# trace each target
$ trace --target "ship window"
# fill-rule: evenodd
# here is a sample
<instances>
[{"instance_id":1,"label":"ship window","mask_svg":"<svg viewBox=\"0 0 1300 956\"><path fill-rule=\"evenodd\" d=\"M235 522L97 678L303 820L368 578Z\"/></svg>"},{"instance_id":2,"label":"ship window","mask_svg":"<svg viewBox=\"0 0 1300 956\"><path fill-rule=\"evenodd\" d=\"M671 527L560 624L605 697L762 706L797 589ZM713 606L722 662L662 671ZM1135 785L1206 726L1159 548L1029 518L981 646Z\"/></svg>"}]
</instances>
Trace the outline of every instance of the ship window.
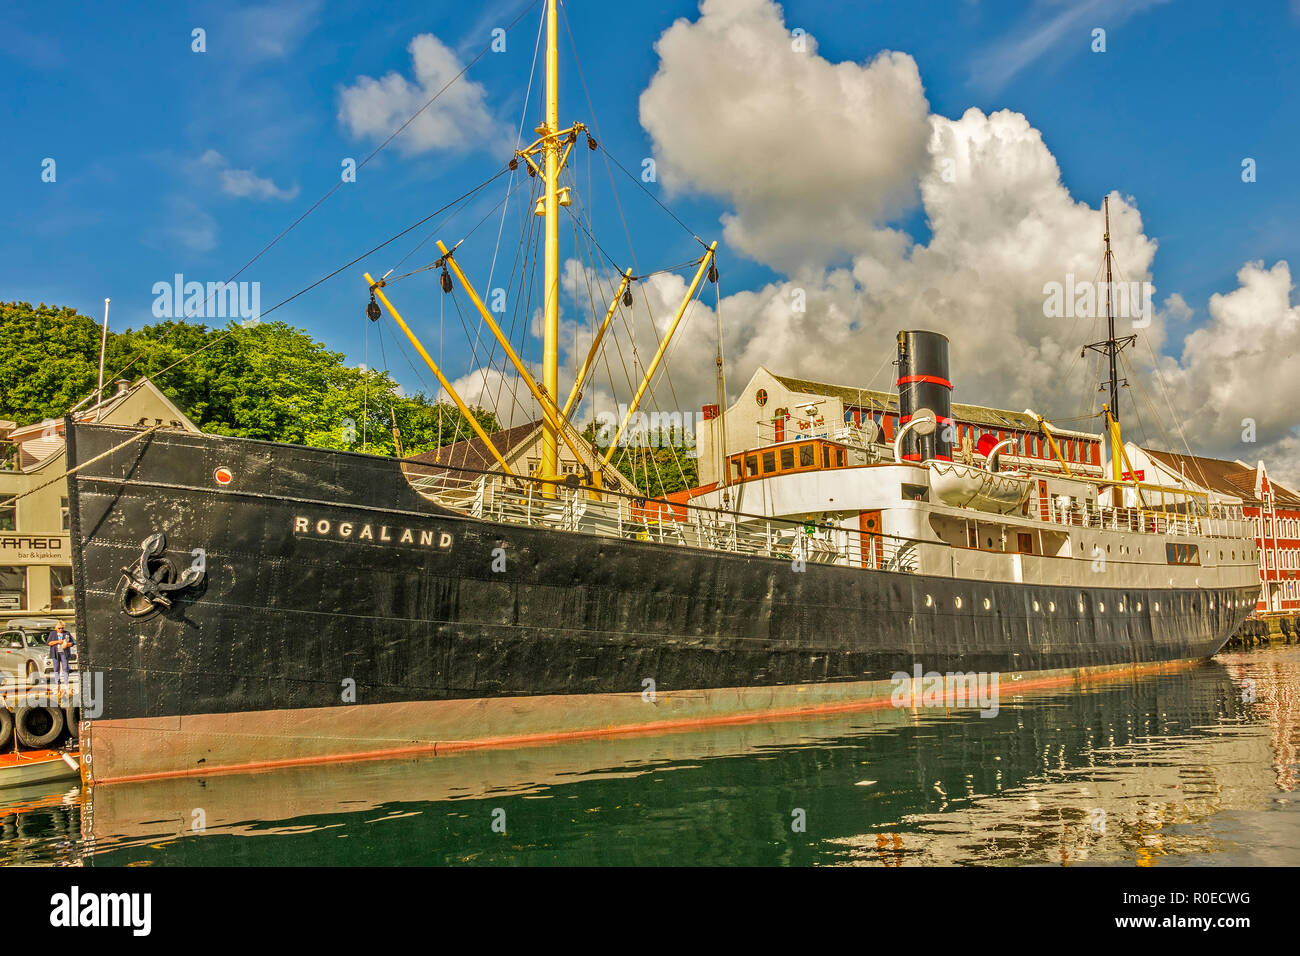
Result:
<instances>
[{"instance_id":1,"label":"ship window","mask_svg":"<svg viewBox=\"0 0 1300 956\"><path fill-rule=\"evenodd\" d=\"M781 470L786 470L793 469L794 465L794 449L789 447L780 449L781 466Z\"/></svg>"},{"instance_id":2,"label":"ship window","mask_svg":"<svg viewBox=\"0 0 1300 956\"><path fill-rule=\"evenodd\" d=\"M978 549L977 536L977 532L974 526L968 526L967 530L968 546L973 549Z\"/></svg>"},{"instance_id":3,"label":"ship window","mask_svg":"<svg viewBox=\"0 0 1300 956\"><path fill-rule=\"evenodd\" d=\"M823 445L822 448L822 464L823 468L830 468L831 464L830 447Z\"/></svg>"},{"instance_id":4,"label":"ship window","mask_svg":"<svg viewBox=\"0 0 1300 956\"><path fill-rule=\"evenodd\" d=\"M746 459L746 467L747 475L751 477L758 475L758 461L757 456L748 456Z\"/></svg>"},{"instance_id":5,"label":"ship window","mask_svg":"<svg viewBox=\"0 0 1300 956\"><path fill-rule=\"evenodd\" d=\"M1104 602L1099 602L1098 607L1099 613L1105 613L1105 607ZM1080 608L1081 612L1083 607L1081 603Z\"/></svg>"},{"instance_id":6,"label":"ship window","mask_svg":"<svg viewBox=\"0 0 1300 956\"><path fill-rule=\"evenodd\" d=\"M991 603L990 599L986 598L983 601L983 606L985 610L989 610L991 607Z\"/></svg>"},{"instance_id":7,"label":"ship window","mask_svg":"<svg viewBox=\"0 0 1300 956\"><path fill-rule=\"evenodd\" d=\"M845 467L845 450L841 448L836 448L836 467Z\"/></svg>"},{"instance_id":8,"label":"ship window","mask_svg":"<svg viewBox=\"0 0 1300 956\"><path fill-rule=\"evenodd\" d=\"M1056 607L1055 602L1049 602L1048 607L1049 613L1055 613Z\"/></svg>"},{"instance_id":9,"label":"ship window","mask_svg":"<svg viewBox=\"0 0 1300 956\"><path fill-rule=\"evenodd\" d=\"M1197 544L1184 544L1166 543L1166 556L1168 564L1187 564L1196 565L1200 564Z\"/></svg>"},{"instance_id":10,"label":"ship window","mask_svg":"<svg viewBox=\"0 0 1300 956\"><path fill-rule=\"evenodd\" d=\"M1078 610L1080 614L1084 613L1085 609L1084 600L1080 599L1077 604Z\"/></svg>"},{"instance_id":11,"label":"ship window","mask_svg":"<svg viewBox=\"0 0 1300 956\"><path fill-rule=\"evenodd\" d=\"M1125 610L1125 604L1121 601L1118 606L1118 611L1123 614Z\"/></svg>"},{"instance_id":12,"label":"ship window","mask_svg":"<svg viewBox=\"0 0 1300 956\"><path fill-rule=\"evenodd\" d=\"M813 445L809 444L800 446L799 450L800 460L800 467L813 467L815 464L815 450Z\"/></svg>"},{"instance_id":13,"label":"ship window","mask_svg":"<svg viewBox=\"0 0 1300 956\"><path fill-rule=\"evenodd\" d=\"M1142 606L1141 602L1137 602L1135 606L1135 610L1140 613L1142 610Z\"/></svg>"},{"instance_id":14,"label":"ship window","mask_svg":"<svg viewBox=\"0 0 1300 956\"><path fill-rule=\"evenodd\" d=\"M1033 554L1032 539L1032 533L1018 533L1018 549L1020 553L1029 554Z\"/></svg>"},{"instance_id":15,"label":"ship window","mask_svg":"<svg viewBox=\"0 0 1300 956\"><path fill-rule=\"evenodd\" d=\"M987 548L991 550L993 549L993 540L991 537L986 539L987 541Z\"/></svg>"},{"instance_id":16,"label":"ship window","mask_svg":"<svg viewBox=\"0 0 1300 956\"><path fill-rule=\"evenodd\" d=\"M763 466L763 470L764 474L773 473L776 469L776 461L774 452L766 452L762 454Z\"/></svg>"},{"instance_id":17,"label":"ship window","mask_svg":"<svg viewBox=\"0 0 1300 956\"><path fill-rule=\"evenodd\" d=\"M903 483L901 486L901 496L905 500L928 501L928 487L924 485L918 485Z\"/></svg>"},{"instance_id":18,"label":"ship window","mask_svg":"<svg viewBox=\"0 0 1300 956\"><path fill-rule=\"evenodd\" d=\"M933 599L930 594L926 594L925 599L925 607L933 607Z\"/></svg>"},{"instance_id":19,"label":"ship window","mask_svg":"<svg viewBox=\"0 0 1300 956\"><path fill-rule=\"evenodd\" d=\"M1153 612L1158 614L1160 610L1160 606L1159 602L1153 602Z\"/></svg>"},{"instance_id":20,"label":"ship window","mask_svg":"<svg viewBox=\"0 0 1300 956\"><path fill-rule=\"evenodd\" d=\"M954 603L956 608L959 609L962 607L963 602L961 596L954 597Z\"/></svg>"},{"instance_id":21,"label":"ship window","mask_svg":"<svg viewBox=\"0 0 1300 956\"><path fill-rule=\"evenodd\" d=\"M1037 613L1040 609L1040 603L1035 599L1032 603L1033 610Z\"/></svg>"}]
</instances>

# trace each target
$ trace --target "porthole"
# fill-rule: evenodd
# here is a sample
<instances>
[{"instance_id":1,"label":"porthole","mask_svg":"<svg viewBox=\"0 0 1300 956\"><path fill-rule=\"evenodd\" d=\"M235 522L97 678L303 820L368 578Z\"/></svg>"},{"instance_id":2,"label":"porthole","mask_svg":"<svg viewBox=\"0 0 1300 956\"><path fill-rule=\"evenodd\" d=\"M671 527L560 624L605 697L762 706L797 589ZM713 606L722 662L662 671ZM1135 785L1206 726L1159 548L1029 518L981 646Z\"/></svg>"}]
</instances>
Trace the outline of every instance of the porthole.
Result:
<instances>
[{"instance_id":1,"label":"porthole","mask_svg":"<svg viewBox=\"0 0 1300 956\"><path fill-rule=\"evenodd\" d=\"M1107 543L1106 549L1107 553L1111 553L1111 545Z\"/></svg>"},{"instance_id":2,"label":"porthole","mask_svg":"<svg viewBox=\"0 0 1300 956\"><path fill-rule=\"evenodd\" d=\"M1159 602L1153 602L1153 613L1159 613L1160 609Z\"/></svg>"},{"instance_id":3,"label":"porthole","mask_svg":"<svg viewBox=\"0 0 1300 956\"><path fill-rule=\"evenodd\" d=\"M1032 603L1033 610L1036 612L1040 612L1040 603L1035 599Z\"/></svg>"},{"instance_id":4,"label":"porthole","mask_svg":"<svg viewBox=\"0 0 1300 956\"><path fill-rule=\"evenodd\" d=\"M1125 613L1125 604L1121 601L1118 606L1118 613Z\"/></svg>"},{"instance_id":5,"label":"porthole","mask_svg":"<svg viewBox=\"0 0 1300 956\"><path fill-rule=\"evenodd\" d=\"M1140 601L1135 604L1135 611L1139 613L1142 611L1142 605Z\"/></svg>"},{"instance_id":6,"label":"porthole","mask_svg":"<svg viewBox=\"0 0 1300 956\"><path fill-rule=\"evenodd\" d=\"M955 607L958 609L962 608L963 604L962 598L958 595L954 600Z\"/></svg>"},{"instance_id":7,"label":"porthole","mask_svg":"<svg viewBox=\"0 0 1300 956\"><path fill-rule=\"evenodd\" d=\"M991 603L990 599L986 598L983 601L983 608L988 611L991 607Z\"/></svg>"},{"instance_id":8,"label":"porthole","mask_svg":"<svg viewBox=\"0 0 1300 956\"><path fill-rule=\"evenodd\" d=\"M1049 602L1048 607L1049 613L1055 613L1056 607L1054 602Z\"/></svg>"},{"instance_id":9,"label":"porthole","mask_svg":"<svg viewBox=\"0 0 1300 956\"><path fill-rule=\"evenodd\" d=\"M1099 613L1105 613L1105 607L1104 602L1099 602L1098 609ZM1084 605L1080 604L1080 610L1082 611Z\"/></svg>"},{"instance_id":10,"label":"porthole","mask_svg":"<svg viewBox=\"0 0 1300 956\"><path fill-rule=\"evenodd\" d=\"M925 607L933 607L933 597L929 594L925 594Z\"/></svg>"},{"instance_id":11,"label":"porthole","mask_svg":"<svg viewBox=\"0 0 1300 956\"><path fill-rule=\"evenodd\" d=\"M1215 602L1212 598L1209 603L1209 609L1214 611L1215 607Z\"/></svg>"},{"instance_id":12,"label":"porthole","mask_svg":"<svg viewBox=\"0 0 1300 956\"><path fill-rule=\"evenodd\" d=\"M1236 559L1236 554L1235 550L1231 552L1231 558L1234 562Z\"/></svg>"},{"instance_id":13,"label":"porthole","mask_svg":"<svg viewBox=\"0 0 1300 956\"><path fill-rule=\"evenodd\" d=\"M1080 614L1084 614L1085 608L1084 601L1080 600L1077 605L1078 611Z\"/></svg>"}]
</instances>

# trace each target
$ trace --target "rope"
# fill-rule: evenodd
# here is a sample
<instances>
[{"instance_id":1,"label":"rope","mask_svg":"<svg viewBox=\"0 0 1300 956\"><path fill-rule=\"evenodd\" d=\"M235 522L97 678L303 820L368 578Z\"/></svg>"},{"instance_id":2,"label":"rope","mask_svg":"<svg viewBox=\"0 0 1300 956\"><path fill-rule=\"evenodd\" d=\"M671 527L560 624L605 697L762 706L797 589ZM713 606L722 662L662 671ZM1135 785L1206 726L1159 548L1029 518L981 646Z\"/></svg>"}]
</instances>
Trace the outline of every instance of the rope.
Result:
<instances>
[{"instance_id":1,"label":"rope","mask_svg":"<svg viewBox=\"0 0 1300 956\"><path fill-rule=\"evenodd\" d=\"M155 424L124 442L87 461L68 470L59 475L12 498L0 503L0 507L6 507L44 488L63 480L82 469L107 457L127 446L146 437L154 432L166 426L162 424Z\"/></svg>"},{"instance_id":2,"label":"rope","mask_svg":"<svg viewBox=\"0 0 1300 956\"><path fill-rule=\"evenodd\" d=\"M454 84L491 49L494 39L484 46L465 66L415 112L357 164L358 171L385 148ZM325 202L345 183L342 177L304 212L226 280L227 284L233 281L252 265ZM505 29L506 33L513 29L539 1L533 0ZM121 377L145 353L142 349L123 367L112 378ZM204 307L216 293L215 289L204 303ZM193 314L182 317L186 319L193 318Z\"/></svg>"}]
</instances>

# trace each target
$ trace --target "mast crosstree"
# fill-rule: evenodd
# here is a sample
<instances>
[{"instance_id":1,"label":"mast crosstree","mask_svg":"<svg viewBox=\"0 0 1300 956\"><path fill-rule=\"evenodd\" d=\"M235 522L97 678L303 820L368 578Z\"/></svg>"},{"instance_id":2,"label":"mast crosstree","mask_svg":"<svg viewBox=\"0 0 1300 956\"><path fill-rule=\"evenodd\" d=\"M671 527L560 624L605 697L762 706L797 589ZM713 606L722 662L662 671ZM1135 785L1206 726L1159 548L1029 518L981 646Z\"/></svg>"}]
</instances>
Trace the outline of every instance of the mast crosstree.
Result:
<instances>
[{"instance_id":1,"label":"mast crosstree","mask_svg":"<svg viewBox=\"0 0 1300 956\"><path fill-rule=\"evenodd\" d=\"M1083 350L1094 350L1107 356L1109 368L1109 380L1101 385L1109 388L1109 403L1104 409L1106 420L1112 468L1112 478L1118 481L1122 479L1121 461L1124 457L1119 416L1119 386L1128 384L1126 380L1118 377L1117 362L1119 352L1136 342L1136 333L1117 338L1115 334L1115 321L1112 298L1113 293L1112 254L1109 224L1109 196L1103 202L1105 228L1104 235L1105 250L1107 339L1086 345Z\"/></svg>"}]
</instances>

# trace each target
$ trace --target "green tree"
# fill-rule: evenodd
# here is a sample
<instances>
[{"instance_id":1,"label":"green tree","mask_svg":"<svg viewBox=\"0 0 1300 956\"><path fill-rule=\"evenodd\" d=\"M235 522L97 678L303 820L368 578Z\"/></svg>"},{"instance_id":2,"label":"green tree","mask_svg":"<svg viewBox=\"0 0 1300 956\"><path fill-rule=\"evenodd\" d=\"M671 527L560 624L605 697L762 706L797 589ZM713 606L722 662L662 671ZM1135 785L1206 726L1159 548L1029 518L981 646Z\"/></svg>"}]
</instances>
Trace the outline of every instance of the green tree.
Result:
<instances>
[{"instance_id":1,"label":"green tree","mask_svg":"<svg viewBox=\"0 0 1300 956\"><path fill-rule=\"evenodd\" d=\"M653 498L699 486L698 459L688 454L680 435L671 430L656 436L647 436L644 443L632 444L620 449L613 457L612 464L643 493ZM600 439L609 440L613 435L597 435L597 423L593 420L582 433L587 442L595 442L602 454L608 450L608 444L601 446Z\"/></svg>"},{"instance_id":2,"label":"green tree","mask_svg":"<svg viewBox=\"0 0 1300 956\"><path fill-rule=\"evenodd\" d=\"M395 454L394 422L399 429L403 454L416 454L473 434L457 408L422 395L404 396L387 372L355 368L304 332L279 321L211 329L196 322L166 321L137 330L109 334L105 373L111 377L148 377L205 432L383 454ZM61 415L96 388L100 329L95 321L72 310L17 303L0 303L0 415L25 423ZM499 429L493 413L475 408L474 415L488 432Z\"/></svg>"}]
</instances>

